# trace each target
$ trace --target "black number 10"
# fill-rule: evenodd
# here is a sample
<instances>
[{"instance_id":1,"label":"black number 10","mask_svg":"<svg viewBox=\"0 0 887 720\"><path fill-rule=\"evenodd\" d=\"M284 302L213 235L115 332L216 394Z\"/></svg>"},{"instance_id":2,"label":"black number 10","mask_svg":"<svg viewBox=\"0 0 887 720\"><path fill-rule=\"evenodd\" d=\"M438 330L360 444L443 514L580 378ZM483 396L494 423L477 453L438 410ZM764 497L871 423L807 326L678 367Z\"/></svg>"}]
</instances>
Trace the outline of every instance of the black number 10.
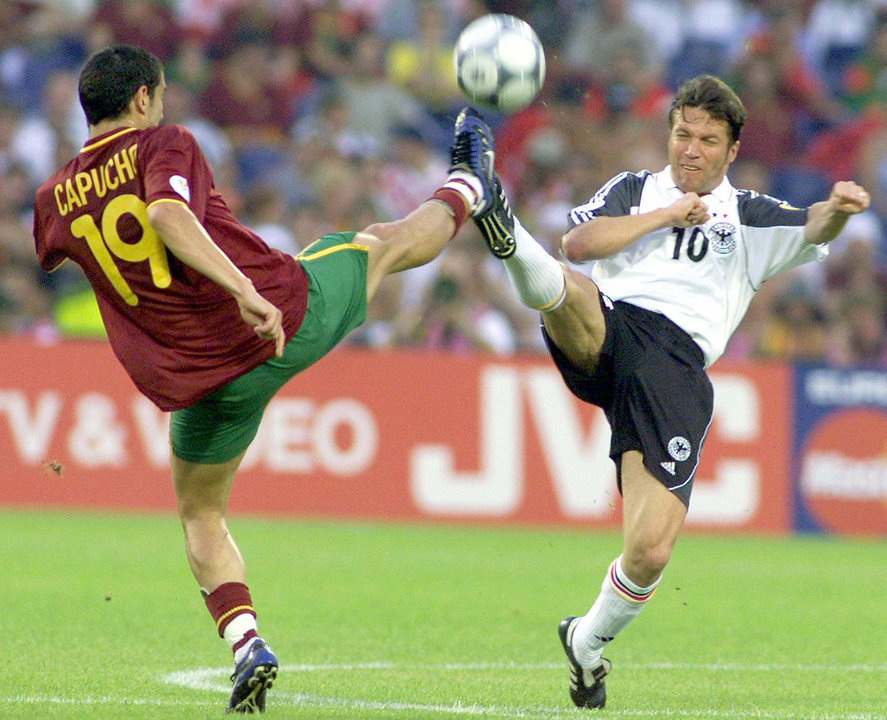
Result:
<instances>
[{"instance_id":1,"label":"black number 10","mask_svg":"<svg viewBox=\"0 0 887 720\"><path fill-rule=\"evenodd\" d=\"M694 227L690 235L687 245L687 257L694 262L699 262L706 255L708 247L708 239L705 233L698 227ZM674 251L672 257L676 260L680 259L680 255L685 235L686 229L679 227L674 227L673 232L675 239ZM697 242L701 237L701 241L697 250Z\"/></svg>"}]
</instances>

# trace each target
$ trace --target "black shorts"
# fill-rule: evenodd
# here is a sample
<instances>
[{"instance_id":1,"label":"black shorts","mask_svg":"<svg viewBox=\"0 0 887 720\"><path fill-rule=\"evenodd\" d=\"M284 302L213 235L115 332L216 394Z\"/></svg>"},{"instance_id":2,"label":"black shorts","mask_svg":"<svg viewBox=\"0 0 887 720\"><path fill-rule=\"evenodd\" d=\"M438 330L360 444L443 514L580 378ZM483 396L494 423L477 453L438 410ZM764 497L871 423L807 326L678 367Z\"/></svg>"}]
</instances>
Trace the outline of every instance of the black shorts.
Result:
<instances>
[{"instance_id":1,"label":"black shorts","mask_svg":"<svg viewBox=\"0 0 887 720\"><path fill-rule=\"evenodd\" d=\"M602 296L601 301L606 323L606 333L598 366L590 373L573 365L555 345L542 328L546 344L569 389L579 398L604 409L612 431L610 455L617 467L617 481L621 492L620 456L629 449L642 452L646 468L687 506L702 445L712 418L713 406L713 388L705 371L702 351L689 335L663 315L623 302L612 302Z\"/></svg>"}]
</instances>

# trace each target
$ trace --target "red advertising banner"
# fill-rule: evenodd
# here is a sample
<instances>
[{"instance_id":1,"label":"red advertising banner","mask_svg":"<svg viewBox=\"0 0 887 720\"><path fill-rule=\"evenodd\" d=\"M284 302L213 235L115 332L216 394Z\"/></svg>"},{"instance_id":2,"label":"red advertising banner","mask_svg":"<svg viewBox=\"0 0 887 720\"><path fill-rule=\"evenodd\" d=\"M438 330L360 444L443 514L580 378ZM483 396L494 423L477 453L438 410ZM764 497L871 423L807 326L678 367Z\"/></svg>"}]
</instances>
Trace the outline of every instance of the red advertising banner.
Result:
<instances>
[{"instance_id":1,"label":"red advertising banner","mask_svg":"<svg viewBox=\"0 0 887 720\"><path fill-rule=\"evenodd\" d=\"M544 356L514 357L340 348L288 384L269 406L258 436L247 455L231 499L231 512L277 515L586 526L611 526L618 522L620 508L613 463L608 459L609 429L602 413L569 394L552 363ZM69 342L47 345L6 337L0 345L0 505L174 510L168 465L168 417L139 395L105 343ZM719 365L711 372L717 403L696 482L687 525L720 530L782 532L791 528L789 471L790 435L790 372L777 365Z\"/></svg>"}]
</instances>

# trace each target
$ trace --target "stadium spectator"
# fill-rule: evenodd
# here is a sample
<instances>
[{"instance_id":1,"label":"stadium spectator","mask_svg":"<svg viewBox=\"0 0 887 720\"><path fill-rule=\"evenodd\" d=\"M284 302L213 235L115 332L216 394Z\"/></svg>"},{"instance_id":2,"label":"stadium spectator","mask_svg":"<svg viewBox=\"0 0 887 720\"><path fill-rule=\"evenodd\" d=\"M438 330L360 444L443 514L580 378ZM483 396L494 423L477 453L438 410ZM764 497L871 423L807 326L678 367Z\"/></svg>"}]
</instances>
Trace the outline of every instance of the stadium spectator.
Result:
<instances>
[{"instance_id":1,"label":"stadium spectator","mask_svg":"<svg viewBox=\"0 0 887 720\"><path fill-rule=\"evenodd\" d=\"M576 10L564 40L562 62L566 69L585 74L592 84L602 87L608 86L612 78L612 69L618 56L627 50L635 54L642 73L646 75L652 71L658 59L653 54L655 44L649 33L628 12L628 0L602 0L597 3L581 6Z\"/></svg>"},{"instance_id":2,"label":"stadium spectator","mask_svg":"<svg viewBox=\"0 0 887 720\"><path fill-rule=\"evenodd\" d=\"M199 113L227 131L236 145L242 146L266 139L273 143L283 138L288 131L293 119L293 109L288 100L284 87L279 84L272 69L272 48L256 41L241 42L215 65L213 75L198 102Z\"/></svg>"},{"instance_id":3,"label":"stadium spectator","mask_svg":"<svg viewBox=\"0 0 887 720\"><path fill-rule=\"evenodd\" d=\"M82 2L61 3L5 2L0 12L0 97L22 111L31 114L40 112L46 85L51 75L64 72L76 72L88 53L84 24L88 16L88 8L84 8Z\"/></svg>"},{"instance_id":4,"label":"stadium spectator","mask_svg":"<svg viewBox=\"0 0 887 720\"><path fill-rule=\"evenodd\" d=\"M164 62L174 57L181 35L177 19L167 3L162 0L103 0L98 6L88 26L90 36L90 47L97 48L113 43L121 43L134 44L145 48Z\"/></svg>"},{"instance_id":5,"label":"stadium spectator","mask_svg":"<svg viewBox=\"0 0 887 720\"><path fill-rule=\"evenodd\" d=\"M447 24L443 8L433 1L421 0L418 8L417 33L411 39L394 41L389 46L386 63L387 73L391 80L411 93L425 106L433 123L424 129L424 133L430 137L436 149L442 151L447 146L449 129L458 110L464 103L464 99L459 93L453 71L453 38L446 33Z\"/></svg>"},{"instance_id":6,"label":"stadium spectator","mask_svg":"<svg viewBox=\"0 0 887 720\"><path fill-rule=\"evenodd\" d=\"M258 42L250 41L239 44L215 66L213 76L197 103L198 113L223 129L233 145L241 183L248 184L262 178L285 162L285 143L294 115L294 106L281 79L274 71L274 48Z\"/></svg>"},{"instance_id":7,"label":"stadium spectator","mask_svg":"<svg viewBox=\"0 0 887 720\"><path fill-rule=\"evenodd\" d=\"M744 161L761 162L771 173L792 162L796 163L802 149L802 141L798 134L796 126L797 120L794 107L780 90L778 70L770 57L760 54L751 54L735 66L735 88L740 94L749 113L742 139L742 157Z\"/></svg>"},{"instance_id":8,"label":"stadium spectator","mask_svg":"<svg viewBox=\"0 0 887 720\"><path fill-rule=\"evenodd\" d=\"M43 290L35 277L36 273L32 265L23 263L5 263L0 263L0 334L27 335L41 342L47 342L58 338L58 333L52 315L49 297Z\"/></svg>"},{"instance_id":9,"label":"stadium spectator","mask_svg":"<svg viewBox=\"0 0 887 720\"><path fill-rule=\"evenodd\" d=\"M395 217L403 214L404 210L415 205L416 197L425 197L435 184L434 178L439 178L441 171L446 165L444 158L430 147L424 140L420 128L405 123L392 129L391 143L385 170L385 183L378 191L381 200L390 215Z\"/></svg>"},{"instance_id":10,"label":"stadium spectator","mask_svg":"<svg viewBox=\"0 0 887 720\"><path fill-rule=\"evenodd\" d=\"M662 78L674 89L685 79L702 73L721 74L726 72L740 49L744 39L758 21L758 14L750 5L739 0L629 0L631 17L641 25L654 40L657 47L656 63L661 69Z\"/></svg>"},{"instance_id":11,"label":"stadium spectator","mask_svg":"<svg viewBox=\"0 0 887 720\"><path fill-rule=\"evenodd\" d=\"M82 120L74 114L76 106L76 77L66 70L52 72L44 86L42 112L34 112L27 115L18 127L12 141L11 151L16 160L27 168L34 186L50 174L57 163L57 155L76 150L86 137L86 128Z\"/></svg>"},{"instance_id":12,"label":"stadium spectator","mask_svg":"<svg viewBox=\"0 0 887 720\"><path fill-rule=\"evenodd\" d=\"M408 124L420 130L432 122L427 116L423 105L413 94L391 80L386 73L386 46L381 38L365 30L356 38L347 72L336 80L337 93L347 111L347 125L355 135L373 140L373 152L381 156L389 151L394 129Z\"/></svg>"},{"instance_id":13,"label":"stadium spectator","mask_svg":"<svg viewBox=\"0 0 887 720\"><path fill-rule=\"evenodd\" d=\"M841 302L845 296L856 295L880 296L887 287L887 259L885 253L884 235L881 222L872 211L853 217L859 222L849 223L834 242L830 252L829 262L825 265L819 277L806 279L806 283L820 293L833 315L839 314Z\"/></svg>"},{"instance_id":14,"label":"stadium spectator","mask_svg":"<svg viewBox=\"0 0 887 720\"><path fill-rule=\"evenodd\" d=\"M186 35L179 44L172 60L167 63L167 81L176 83L184 89L195 98L201 96L212 77L212 61L209 55L209 46L204 38L194 35Z\"/></svg>"},{"instance_id":15,"label":"stadium spectator","mask_svg":"<svg viewBox=\"0 0 887 720\"><path fill-rule=\"evenodd\" d=\"M470 252L452 246L439 260L436 277L425 290L422 299L401 322L404 326L395 342L423 348L459 352L476 351L509 354L515 351L517 342L514 331L505 315L493 307L483 293L485 286L482 263L478 264Z\"/></svg>"},{"instance_id":16,"label":"stadium spectator","mask_svg":"<svg viewBox=\"0 0 887 720\"><path fill-rule=\"evenodd\" d=\"M823 131L846 119L847 113L828 88L812 63L806 56L802 45L805 20L802 6L785 0L765 0L763 10L766 21L747 37L746 54L763 57L773 66L779 92L792 109L800 142L805 146L816 133Z\"/></svg>"},{"instance_id":17,"label":"stadium spectator","mask_svg":"<svg viewBox=\"0 0 887 720\"><path fill-rule=\"evenodd\" d=\"M12 106L0 103L0 172L4 172L12 165L17 162L12 149L13 140L18 128L21 118L19 114Z\"/></svg>"},{"instance_id":18,"label":"stadium spectator","mask_svg":"<svg viewBox=\"0 0 887 720\"><path fill-rule=\"evenodd\" d=\"M685 519L699 456L713 413L713 389L705 371L721 354L758 288L771 277L826 254L821 245L834 239L851 216L869 208L868 193L853 181L836 182L827 199L804 209L790 207L771 197L738 192L725 177L739 150L746 110L732 89L719 79L706 75L689 80L677 90L669 110L668 166L659 172L619 173L570 214L571 227L561 240L565 258L572 262L593 262L590 277L562 265L517 222L491 169L475 164L476 177L498 192L491 208L476 219L491 252L502 260L517 295L524 304L541 312L546 342L567 386L579 399L603 408L612 429L610 451L623 501L623 553L610 564L597 598L585 615L564 617L558 631L571 670L570 697L578 707L603 708L606 700L605 679L612 666L602 655L605 648L642 610L659 583ZM492 132L478 122L475 134L492 152Z\"/></svg>"},{"instance_id":19,"label":"stadium spectator","mask_svg":"<svg viewBox=\"0 0 887 720\"><path fill-rule=\"evenodd\" d=\"M887 299L879 287L876 292L851 292L842 296L839 308L840 323L837 329L837 339L833 351L829 357L831 364L838 366L857 366L887 369L887 330L885 330L885 315L887 315Z\"/></svg>"},{"instance_id":20,"label":"stadium spectator","mask_svg":"<svg viewBox=\"0 0 887 720\"><path fill-rule=\"evenodd\" d=\"M289 255L297 255L300 249L299 244L289 229L289 214L284 196L274 187L266 185L253 185L245 197L242 215L242 222L266 242L269 246Z\"/></svg>"},{"instance_id":21,"label":"stadium spectator","mask_svg":"<svg viewBox=\"0 0 887 720\"><path fill-rule=\"evenodd\" d=\"M577 2L573 0L490 0L484 2L478 0L467 0L461 4L464 24L488 12L511 14L523 19L533 28L546 50L546 53L553 62L557 63Z\"/></svg>"},{"instance_id":22,"label":"stadium spectator","mask_svg":"<svg viewBox=\"0 0 887 720\"><path fill-rule=\"evenodd\" d=\"M419 10L428 0L342 0L321 7L322 26L330 29L346 75L329 76L306 61L310 3L281 3L276 0L178 0L161 2L178 38L167 67L166 121L188 125L212 163L218 188L236 213L257 186L275 187L288 207L310 227L317 207L312 179L328 135L338 138L332 155L359 156L360 161L345 163L362 176L386 158L383 127L392 120L373 120L382 104L371 99L377 93L365 70L374 64L365 59L388 49L391 40L416 45ZM833 178L854 175L873 193L873 208L882 220L887 218L887 148L874 48L882 22L869 23L883 3L866 0L753 0L626 0L626 13L650 35L652 52L669 83L699 67L713 69L710 41L717 47L716 64L738 79L748 65L768 64L776 77L785 77L774 55L760 52L773 33L771 7L801 10L779 37L793 36L795 51L832 100L845 100L862 115L833 125L785 92L785 80L777 80L779 107L759 134L761 111L754 109L743 132L743 159L758 156L771 167L759 187L800 207L822 196ZM600 116L593 124L583 119L577 106L606 107L583 97L587 89L562 71L561 57L567 29L576 24L580 4L573 0L482 3L478 0L434 0L444 17L443 35L449 44L467 22L485 12L512 12L531 21L546 46L549 71L541 100L516 115L491 118L497 126L497 163L510 194L528 213L528 223L546 237L557 235L561 204L577 205L572 188L602 185L614 167L654 167L661 124L639 139L632 116ZM101 18L127 4L97 0L74 0L70 2L0 3L0 166L66 161L82 144L84 128L78 111L69 112L70 131L46 134L47 118L58 113L43 98L52 92L46 79L79 69L86 52L112 40L116 31ZM287 137L269 145L254 141L241 152L237 128L220 128L194 106L227 54L253 38L268 50L262 73L288 100L295 122ZM446 140L438 125L418 119L429 111L421 97L401 86L399 99L384 103L384 118L394 117L436 138L431 151L440 151ZM339 224L380 209L378 193L352 192L338 204ZM73 281L66 270L39 278L49 301L57 301ZM367 103L353 126L354 111L328 113L324 99L327 88L350 108ZM766 145L783 147L788 126L803 155L767 152ZM829 83L840 67L848 94L837 97ZM140 13L159 5L157 0L130 4L126 11ZM748 107L754 106L751 90L742 89ZM839 323L836 310L829 304L829 322ZM872 44L854 51L862 35ZM342 124L332 131L326 124L338 117ZM18 147L13 153L11 137L18 135ZM578 91L572 104L561 99ZM392 85L391 76L374 82ZM825 265L838 264L838 252ZM521 339L520 347L538 347Z\"/></svg>"},{"instance_id":23,"label":"stadium spectator","mask_svg":"<svg viewBox=\"0 0 887 720\"><path fill-rule=\"evenodd\" d=\"M164 99L164 122L183 125L194 135L208 161L215 172L221 172L222 167L234 162L234 149L227 135L223 131L204 116L196 112L197 99L186 87L175 80L168 79Z\"/></svg>"},{"instance_id":24,"label":"stadium spectator","mask_svg":"<svg viewBox=\"0 0 887 720\"><path fill-rule=\"evenodd\" d=\"M498 12L490 4L476 0L381 0L381 4L371 21L370 25L372 32L389 44L393 42L405 42L412 43L420 34L420 20L423 5L436 4L440 10L439 18L443 23L443 36L453 40L467 23L486 12ZM503 12L514 12L512 9Z\"/></svg>"},{"instance_id":25,"label":"stadium spectator","mask_svg":"<svg viewBox=\"0 0 887 720\"><path fill-rule=\"evenodd\" d=\"M840 95L845 80L844 76L850 65L854 63L869 42L870 30L876 23L876 7L878 3L871 0L814 0L803 30L806 52L832 95Z\"/></svg>"},{"instance_id":26,"label":"stadium spectator","mask_svg":"<svg viewBox=\"0 0 887 720\"><path fill-rule=\"evenodd\" d=\"M863 113L874 105L883 105L887 100L887 7L867 26L868 32L864 45L842 66L840 75L835 82L835 92L844 104L855 114Z\"/></svg>"},{"instance_id":27,"label":"stadium spectator","mask_svg":"<svg viewBox=\"0 0 887 720\"><path fill-rule=\"evenodd\" d=\"M827 314L821 298L817 297L806 284L796 279L772 300L772 310L766 317L757 342L751 353L752 357L769 360L786 361L824 362L830 353L829 340L830 328Z\"/></svg>"},{"instance_id":28,"label":"stadium spectator","mask_svg":"<svg viewBox=\"0 0 887 720\"><path fill-rule=\"evenodd\" d=\"M362 28L362 19L360 15L348 12L341 9L337 0L318 0L314 4L306 9L300 20L298 38L304 48L305 61L312 74L323 82L329 83L347 74L351 61L351 54L354 43Z\"/></svg>"}]
</instances>

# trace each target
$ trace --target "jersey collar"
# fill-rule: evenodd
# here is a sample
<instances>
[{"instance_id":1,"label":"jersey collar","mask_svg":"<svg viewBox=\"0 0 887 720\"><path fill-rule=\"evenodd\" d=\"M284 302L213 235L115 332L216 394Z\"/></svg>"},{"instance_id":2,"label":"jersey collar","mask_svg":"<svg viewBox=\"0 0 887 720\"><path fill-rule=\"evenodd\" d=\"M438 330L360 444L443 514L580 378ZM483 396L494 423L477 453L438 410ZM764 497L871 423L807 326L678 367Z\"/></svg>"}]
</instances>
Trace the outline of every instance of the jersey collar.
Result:
<instances>
[{"instance_id":1,"label":"jersey collar","mask_svg":"<svg viewBox=\"0 0 887 720\"><path fill-rule=\"evenodd\" d=\"M80 152L88 152L116 139L120 136L138 130L134 127L125 127L113 130L88 140L84 145Z\"/></svg>"}]
</instances>

